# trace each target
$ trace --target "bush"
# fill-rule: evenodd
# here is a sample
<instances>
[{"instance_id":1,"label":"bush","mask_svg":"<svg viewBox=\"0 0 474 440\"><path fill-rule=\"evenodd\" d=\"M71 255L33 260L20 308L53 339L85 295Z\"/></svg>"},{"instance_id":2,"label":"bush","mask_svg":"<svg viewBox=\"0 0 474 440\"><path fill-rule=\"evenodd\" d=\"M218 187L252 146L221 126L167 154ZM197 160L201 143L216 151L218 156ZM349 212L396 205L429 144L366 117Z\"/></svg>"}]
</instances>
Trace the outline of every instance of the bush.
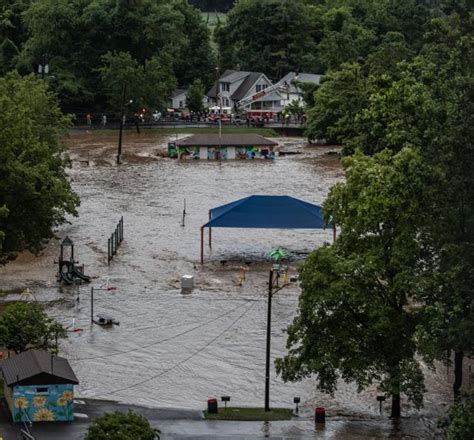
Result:
<instances>
[{"instance_id":1,"label":"bush","mask_svg":"<svg viewBox=\"0 0 474 440\"><path fill-rule=\"evenodd\" d=\"M129 411L128 414L117 412L107 413L92 423L87 432L85 440L152 440L159 439L160 431L151 427L147 419L142 415Z\"/></svg>"}]
</instances>

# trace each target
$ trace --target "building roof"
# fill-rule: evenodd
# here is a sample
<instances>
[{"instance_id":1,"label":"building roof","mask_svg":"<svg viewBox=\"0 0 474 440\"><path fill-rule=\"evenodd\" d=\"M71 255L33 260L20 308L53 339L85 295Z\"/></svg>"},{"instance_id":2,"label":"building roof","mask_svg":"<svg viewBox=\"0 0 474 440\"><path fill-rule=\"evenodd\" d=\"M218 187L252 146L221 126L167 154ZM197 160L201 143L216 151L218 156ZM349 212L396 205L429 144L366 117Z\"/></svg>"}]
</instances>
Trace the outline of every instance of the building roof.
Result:
<instances>
[{"instance_id":1,"label":"building roof","mask_svg":"<svg viewBox=\"0 0 474 440\"><path fill-rule=\"evenodd\" d=\"M181 140L176 141L176 146L217 146L221 145L228 146L230 145L235 146L274 146L279 145L275 142L267 139L260 135L254 134L222 134L220 139L218 134L197 134Z\"/></svg>"},{"instance_id":2,"label":"building roof","mask_svg":"<svg viewBox=\"0 0 474 440\"><path fill-rule=\"evenodd\" d=\"M245 79L242 83L237 89L231 96L231 100L239 100L250 94L249 90L253 85L263 74L262 72L251 72L230 70L226 70L223 75L221 75L219 79L219 83L233 83L240 80ZM207 96L212 98L216 98L216 84L215 81L209 92L208 90Z\"/></svg>"},{"instance_id":3,"label":"building roof","mask_svg":"<svg viewBox=\"0 0 474 440\"><path fill-rule=\"evenodd\" d=\"M300 93L299 89L292 84L294 80L301 82L308 82L316 84L320 84L321 79L323 75L307 73L298 73L298 77L296 78L297 72L290 72L282 78L279 82L287 82L290 86L289 93Z\"/></svg>"},{"instance_id":4,"label":"building roof","mask_svg":"<svg viewBox=\"0 0 474 440\"><path fill-rule=\"evenodd\" d=\"M4 360L0 362L0 364L5 382L9 386L17 384L19 385L26 384L35 384L35 376L38 380L37 384L60 383L78 384L79 382L72 369L67 359L57 356L45 351L35 350L32 349Z\"/></svg>"},{"instance_id":5,"label":"building roof","mask_svg":"<svg viewBox=\"0 0 474 440\"><path fill-rule=\"evenodd\" d=\"M258 195L253 195L210 210L211 218L203 227L249 228L296 229L322 229L327 226L324 220L323 212L321 207L290 196Z\"/></svg>"},{"instance_id":6,"label":"building roof","mask_svg":"<svg viewBox=\"0 0 474 440\"><path fill-rule=\"evenodd\" d=\"M234 93L232 94L231 99L238 101L250 94L249 92L250 88L255 84L255 82L264 74L260 72L246 72L249 74L246 78Z\"/></svg>"},{"instance_id":7,"label":"building roof","mask_svg":"<svg viewBox=\"0 0 474 440\"><path fill-rule=\"evenodd\" d=\"M174 98L180 95L185 94L187 93L187 89L180 88L176 88L172 93L171 98Z\"/></svg>"}]
</instances>

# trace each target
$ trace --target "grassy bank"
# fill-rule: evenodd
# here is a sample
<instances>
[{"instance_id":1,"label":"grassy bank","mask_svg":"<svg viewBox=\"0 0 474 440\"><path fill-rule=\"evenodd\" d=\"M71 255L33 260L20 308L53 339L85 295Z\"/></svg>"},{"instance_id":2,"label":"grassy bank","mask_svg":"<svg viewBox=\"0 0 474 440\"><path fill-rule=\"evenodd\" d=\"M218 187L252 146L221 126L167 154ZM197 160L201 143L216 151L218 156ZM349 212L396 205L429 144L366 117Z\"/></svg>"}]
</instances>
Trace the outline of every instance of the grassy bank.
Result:
<instances>
[{"instance_id":1,"label":"grassy bank","mask_svg":"<svg viewBox=\"0 0 474 440\"><path fill-rule=\"evenodd\" d=\"M205 418L209 420L223 420L246 421L269 421L290 420L292 417L292 410L287 408L272 408L271 411L267 412L262 408L240 408L219 408L219 412L216 414L209 414L206 410L204 413Z\"/></svg>"}]
</instances>

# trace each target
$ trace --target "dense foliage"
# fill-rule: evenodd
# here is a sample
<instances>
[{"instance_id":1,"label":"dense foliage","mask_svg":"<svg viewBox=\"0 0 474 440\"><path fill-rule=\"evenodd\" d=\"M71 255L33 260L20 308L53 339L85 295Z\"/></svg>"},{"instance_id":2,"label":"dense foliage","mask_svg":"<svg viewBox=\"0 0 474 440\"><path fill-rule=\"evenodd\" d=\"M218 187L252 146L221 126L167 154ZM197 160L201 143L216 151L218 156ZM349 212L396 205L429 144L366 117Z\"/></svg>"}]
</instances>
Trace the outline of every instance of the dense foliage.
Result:
<instances>
[{"instance_id":1,"label":"dense foliage","mask_svg":"<svg viewBox=\"0 0 474 440\"><path fill-rule=\"evenodd\" d=\"M235 2L235 0L189 0L189 3L199 9L205 12L226 12L231 9Z\"/></svg>"},{"instance_id":2,"label":"dense foliage","mask_svg":"<svg viewBox=\"0 0 474 440\"><path fill-rule=\"evenodd\" d=\"M435 178L416 151L406 148L396 154L385 151L370 157L359 154L344 161L348 180L333 187L324 206L326 215L341 228L336 244L318 249L305 261L300 278L303 291L300 300L300 313L289 329L289 355L277 364L285 379L297 379L314 373L318 373L318 385L323 391L334 392L339 376L348 381L355 381L361 389L375 382L382 391L393 397L392 416L400 416L400 393L406 394L417 407L421 406L424 389L422 373L415 356L417 349L415 341L416 321L410 308L410 299L418 289L418 280L424 269L421 259L427 254L420 237L420 224L431 206L433 191L423 183Z\"/></svg>"},{"instance_id":3,"label":"dense foliage","mask_svg":"<svg viewBox=\"0 0 474 440\"><path fill-rule=\"evenodd\" d=\"M110 439L119 440L154 440L160 438L158 430L151 427L147 419L139 414L129 411L128 414L117 412L111 413L107 413L93 422L88 429L85 440L106 440Z\"/></svg>"},{"instance_id":4,"label":"dense foliage","mask_svg":"<svg viewBox=\"0 0 474 440\"><path fill-rule=\"evenodd\" d=\"M317 250L303 265L300 313L289 330L288 353L277 365L285 379L293 380L317 372L319 387L334 392L337 377L355 381L362 387L376 381L381 389L393 397L392 415L397 415L398 393L403 393L417 405L423 390L423 380L416 361L421 354L426 361L453 359L455 377L453 385L454 394L459 395L462 382L464 356L474 353L474 168L474 79L474 15L467 2L445 1L418 30L424 33L419 39L405 27L391 27L365 55L333 64L322 85L314 92L314 104L309 108L307 130L310 138L331 140L343 144L343 154L354 156L344 162L348 181L334 187L325 205L326 216L340 227L340 234L334 246ZM389 342L390 353L385 353L383 343L372 345L377 331Z\"/></svg>"},{"instance_id":5,"label":"dense foliage","mask_svg":"<svg viewBox=\"0 0 474 440\"><path fill-rule=\"evenodd\" d=\"M3 251L7 253L27 248L36 253L42 248L43 240L52 237L54 227L64 222L66 214L75 214L79 198L72 192L65 170L66 160L63 156L58 137L68 122L59 109L56 97L48 91L45 83L31 76L21 78L16 74L10 74L0 79L0 143L0 228L3 238Z\"/></svg>"},{"instance_id":6,"label":"dense foliage","mask_svg":"<svg viewBox=\"0 0 474 440\"><path fill-rule=\"evenodd\" d=\"M3 13L4 20L0 31L5 37L0 46L0 57L3 61L1 68L7 70L15 67L23 74L37 71L39 64L49 64L48 84L58 94L64 109L73 112L90 111L96 108L108 108L118 111L116 94L111 94L115 83L129 80L131 90L139 80L145 83L139 94L150 98L137 102L137 106L164 107L168 98L176 83L187 86L198 77L208 86L214 57L210 45L210 32L202 19L201 12L190 6L186 0L144 0L140 1L118 0L37 0L14 2L4 0ZM115 77L114 84L110 84L110 75L103 75L103 69L116 68L112 73ZM117 63L110 63L113 56L118 57ZM129 78L134 71L138 77ZM122 73L121 68L130 69Z\"/></svg>"},{"instance_id":7,"label":"dense foliage","mask_svg":"<svg viewBox=\"0 0 474 440\"><path fill-rule=\"evenodd\" d=\"M460 397L449 411L449 415L448 440L471 440L474 436L474 393L466 393Z\"/></svg>"},{"instance_id":8,"label":"dense foliage","mask_svg":"<svg viewBox=\"0 0 474 440\"><path fill-rule=\"evenodd\" d=\"M412 0L350 0L328 1L292 0L239 0L229 13L227 22L216 30L216 37L219 44L222 64L229 68L239 65L244 69L264 72L276 81L290 71L301 71L322 73L339 68L342 64L367 60L377 70L378 59L386 54L389 55L385 61L393 66L402 58L419 49L425 25L431 14L431 9L423 3Z\"/></svg>"},{"instance_id":9,"label":"dense foliage","mask_svg":"<svg viewBox=\"0 0 474 440\"><path fill-rule=\"evenodd\" d=\"M21 302L7 306L0 318L0 343L8 349L13 351L17 354L31 348L49 351L57 351L57 340L66 337L66 331L64 327L46 314L42 305L34 303L27 303Z\"/></svg>"}]
</instances>

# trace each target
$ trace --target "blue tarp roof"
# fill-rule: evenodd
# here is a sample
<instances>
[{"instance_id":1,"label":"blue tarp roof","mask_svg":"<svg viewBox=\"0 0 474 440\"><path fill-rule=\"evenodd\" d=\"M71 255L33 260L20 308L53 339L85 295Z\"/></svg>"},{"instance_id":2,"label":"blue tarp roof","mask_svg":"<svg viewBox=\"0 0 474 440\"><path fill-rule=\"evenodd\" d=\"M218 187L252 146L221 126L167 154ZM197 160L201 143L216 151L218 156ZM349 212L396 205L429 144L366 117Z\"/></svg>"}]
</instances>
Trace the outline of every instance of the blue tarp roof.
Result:
<instances>
[{"instance_id":1,"label":"blue tarp roof","mask_svg":"<svg viewBox=\"0 0 474 440\"><path fill-rule=\"evenodd\" d=\"M318 229L327 227L324 221L321 207L289 196L252 195L234 202L215 208L211 210L211 220L202 227L250 228L296 229Z\"/></svg>"}]
</instances>

